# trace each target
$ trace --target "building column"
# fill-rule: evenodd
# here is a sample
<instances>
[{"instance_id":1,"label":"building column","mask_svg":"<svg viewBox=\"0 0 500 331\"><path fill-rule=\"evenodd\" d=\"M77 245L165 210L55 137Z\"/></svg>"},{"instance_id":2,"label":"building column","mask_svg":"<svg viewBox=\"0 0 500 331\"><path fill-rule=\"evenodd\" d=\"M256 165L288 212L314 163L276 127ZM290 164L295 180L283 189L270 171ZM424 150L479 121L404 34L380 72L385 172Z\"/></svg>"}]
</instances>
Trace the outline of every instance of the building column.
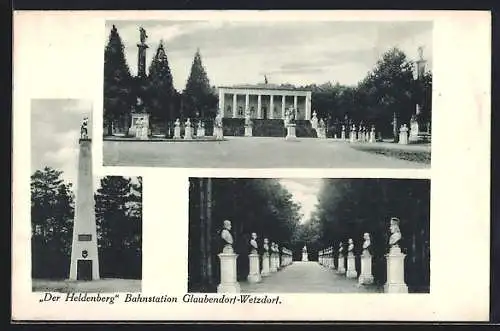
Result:
<instances>
[{"instance_id":1,"label":"building column","mask_svg":"<svg viewBox=\"0 0 500 331\"><path fill-rule=\"evenodd\" d=\"M249 95L248 93L244 96L246 97L245 100L245 106L244 113L246 113L246 112L249 108Z\"/></svg>"},{"instance_id":2,"label":"building column","mask_svg":"<svg viewBox=\"0 0 500 331\"><path fill-rule=\"evenodd\" d=\"M237 95L235 92L233 95L233 118L237 118Z\"/></svg>"},{"instance_id":3,"label":"building column","mask_svg":"<svg viewBox=\"0 0 500 331\"><path fill-rule=\"evenodd\" d=\"M297 103L298 105L297 100L297 95L294 95L294 105L295 119L298 119L298 114Z\"/></svg>"},{"instance_id":4,"label":"building column","mask_svg":"<svg viewBox=\"0 0 500 331\"><path fill-rule=\"evenodd\" d=\"M273 95L270 95L270 108L268 112L268 115L269 119L273 119L274 107L274 100Z\"/></svg>"},{"instance_id":5,"label":"building column","mask_svg":"<svg viewBox=\"0 0 500 331\"><path fill-rule=\"evenodd\" d=\"M260 119L262 118L261 103L261 94L258 95L257 113L257 118Z\"/></svg>"},{"instance_id":6,"label":"building column","mask_svg":"<svg viewBox=\"0 0 500 331\"><path fill-rule=\"evenodd\" d=\"M220 113L223 118L225 113L224 108L224 102L225 94L223 90L221 88L219 91L219 113Z\"/></svg>"},{"instance_id":7,"label":"building column","mask_svg":"<svg viewBox=\"0 0 500 331\"><path fill-rule=\"evenodd\" d=\"M284 119L285 117L285 102L286 96L284 95L282 95L282 111L281 118Z\"/></svg>"},{"instance_id":8,"label":"building column","mask_svg":"<svg viewBox=\"0 0 500 331\"><path fill-rule=\"evenodd\" d=\"M310 120L311 118L311 95L309 92L306 94L305 103L305 118L306 120Z\"/></svg>"}]
</instances>

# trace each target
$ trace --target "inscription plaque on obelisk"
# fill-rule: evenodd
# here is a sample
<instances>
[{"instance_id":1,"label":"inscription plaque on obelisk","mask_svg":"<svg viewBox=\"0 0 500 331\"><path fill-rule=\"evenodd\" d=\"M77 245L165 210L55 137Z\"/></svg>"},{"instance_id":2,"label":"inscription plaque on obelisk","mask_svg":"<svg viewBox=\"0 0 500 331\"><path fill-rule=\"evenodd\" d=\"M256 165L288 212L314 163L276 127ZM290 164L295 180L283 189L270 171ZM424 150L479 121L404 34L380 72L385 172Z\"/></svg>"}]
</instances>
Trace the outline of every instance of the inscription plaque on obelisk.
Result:
<instances>
[{"instance_id":1,"label":"inscription plaque on obelisk","mask_svg":"<svg viewBox=\"0 0 500 331\"><path fill-rule=\"evenodd\" d=\"M73 236L71 250L70 280L95 280L99 279L99 264L97 242L97 233L93 184L92 161L92 145L87 130L87 117L82 124L79 142L79 157L78 166L77 189L75 199L75 210L73 226Z\"/></svg>"}]
</instances>

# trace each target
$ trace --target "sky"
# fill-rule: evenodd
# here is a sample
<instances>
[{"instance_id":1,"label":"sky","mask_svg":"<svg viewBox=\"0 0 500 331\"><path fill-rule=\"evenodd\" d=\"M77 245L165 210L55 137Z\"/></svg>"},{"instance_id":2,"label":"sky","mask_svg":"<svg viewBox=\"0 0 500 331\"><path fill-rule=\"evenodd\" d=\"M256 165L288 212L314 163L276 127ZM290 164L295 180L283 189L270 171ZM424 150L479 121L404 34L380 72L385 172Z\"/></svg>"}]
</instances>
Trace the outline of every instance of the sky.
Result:
<instances>
[{"instance_id":1,"label":"sky","mask_svg":"<svg viewBox=\"0 0 500 331\"><path fill-rule=\"evenodd\" d=\"M293 195L292 199L301 205L301 211L304 216L301 220L301 224L309 220L311 213L315 210L318 203L317 196L321 187L322 183L322 179L314 178L294 178L292 179L289 178L285 179L280 179L280 183Z\"/></svg>"},{"instance_id":2,"label":"sky","mask_svg":"<svg viewBox=\"0 0 500 331\"><path fill-rule=\"evenodd\" d=\"M428 68L432 69L432 22L422 21L409 22L399 21L390 22L346 21L274 22L270 21L212 21L107 21L104 45L106 45L112 25L115 24L125 46L125 55L132 74L137 74L137 44L139 40L139 27L143 27L148 34L147 69L161 40L163 40L176 89L182 90L185 86L195 52L199 48L211 85L227 85L263 83L265 73L272 84L290 83L296 85L321 84L329 81L347 85L352 85L363 79L383 53L394 46L404 51L411 60L416 60L418 56L418 47L423 46Z\"/></svg>"}]
</instances>

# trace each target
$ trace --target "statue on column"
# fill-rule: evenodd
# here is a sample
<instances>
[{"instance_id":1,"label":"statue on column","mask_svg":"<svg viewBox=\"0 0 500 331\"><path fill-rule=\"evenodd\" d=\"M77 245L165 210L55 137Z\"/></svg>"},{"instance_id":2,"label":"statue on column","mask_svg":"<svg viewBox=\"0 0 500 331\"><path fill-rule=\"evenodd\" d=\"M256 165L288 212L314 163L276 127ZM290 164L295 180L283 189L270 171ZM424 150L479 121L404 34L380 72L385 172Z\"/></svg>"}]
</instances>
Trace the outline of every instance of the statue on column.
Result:
<instances>
[{"instance_id":1,"label":"statue on column","mask_svg":"<svg viewBox=\"0 0 500 331\"><path fill-rule=\"evenodd\" d=\"M257 235L256 233L252 233L251 236L250 244L251 248L251 254L257 254L258 247L257 240Z\"/></svg>"},{"instance_id":2,"label":"statue on column","mask_svg":"<svg viewBox=\"0 0 500 331\"><path fill-rule=\"evenodd\" d=\"M344 251L343 244L341 241L339 244L338 254L339 252L339 256L340 258L343 254L343 249Z\"/></svg>"},{"instance_id":3,"label":"statue on column","mask_svg":"<svg viewBox=\"0 0 500 331\"><path fill-rule=\"evenodd\" d=\"M264 238L263 246L265 253L268 253L269 251L269 242L268 238Z\"/></svg>"},{"instance_id":4,"label":"statue on column","mask_svg":"<svg viewBox=\"0 0 500 331\"><path fill-rule=\"evenodd\" d=\"M352 254L353 253L354 245L353 241L350 237L348 240L348 253Z\"/></svg>"},{"instance_id":5,"label":"statue on column","mask_svg":"<svg viewBox=\"0 0 500 331\"><path fill-rule=\"evenodd\" d=\"M399 247L399 243L402 237L401 232L399 226L400 221L397 217L392 217L390 221L390 229L391 235L389 239L389 244L390 248L395 247Z\"/></svg>"},{"instance_id":6,"label":"statue on column","mask_svg":"<svg viewBox=\"0 0 500 331\"><path fill-rule=\"evenodd\" d=\"M222 238L224 242L224 246L223 251L225 253L232 253L233 251L232 244L233 246L233 238L230 232L231 228L232 228L231 221L227 220L224 220L223 224L223 228L221 232L221 238Z\"/></svg>"},{"instance_id":7,"label":"statue on column","mask_svg":"<svg viewBox=\"0 0 500 331\"><path fill-rule=\"evenodd\" d=\"M81 123L80 139L88 139L88 117L84 117L82 124Z\"/></svg>"},{"instance_id":8,"label":"statue on column","mask_svg":"<svg viewBox=\"0 0 500 331\"><path fill-rule=\"evenodd\" d=\"M144 28L142 27L139 28L140 34L140 40L141 44L144 44L146 40L148 37Z\"/></svg>"}]
</instances>

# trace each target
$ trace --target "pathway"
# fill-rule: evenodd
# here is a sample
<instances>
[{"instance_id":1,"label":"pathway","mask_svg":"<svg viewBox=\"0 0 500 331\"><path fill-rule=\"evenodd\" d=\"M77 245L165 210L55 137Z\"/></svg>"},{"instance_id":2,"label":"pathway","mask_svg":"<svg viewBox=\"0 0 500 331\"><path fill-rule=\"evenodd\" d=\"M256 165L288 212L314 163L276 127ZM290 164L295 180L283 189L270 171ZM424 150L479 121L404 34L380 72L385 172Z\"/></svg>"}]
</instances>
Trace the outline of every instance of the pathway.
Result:
<instances>
[{"instance_id":1,"label":"pathway","mask_svg":"<svg viewBox=\"0 0 500 331\"><path fill-rule=\"evenodd\" d=\"M296 261L279 271L263 278L262 282L253 284L246 282L241 282L241 291L245 293L377 293L382 292L382 289L372 286L358 286L357 279L348 279L343 275L338 275L335 270L324 267L317 262L300 262Z\"/></svg>"},{"instance_id":2,"label":"pathway","mask_svg":"<svg viewBox=\"0 0 500 331\"><path fill-rule=\"evenodd\" d=\"M282 138L264 137L227 137L227 141L211 142L184 142L162 141L153 142L143 141L115 141L107 140L103 141L103 162L105 166L138 166L161 167L214 168L417 168L421 169L429 168L430 164L406 161L391 157L360 151L350 147L348 143L331 139L320 140L315 138L299 138L295 141L286 141Z\"/></svg>"}]
</instances>

